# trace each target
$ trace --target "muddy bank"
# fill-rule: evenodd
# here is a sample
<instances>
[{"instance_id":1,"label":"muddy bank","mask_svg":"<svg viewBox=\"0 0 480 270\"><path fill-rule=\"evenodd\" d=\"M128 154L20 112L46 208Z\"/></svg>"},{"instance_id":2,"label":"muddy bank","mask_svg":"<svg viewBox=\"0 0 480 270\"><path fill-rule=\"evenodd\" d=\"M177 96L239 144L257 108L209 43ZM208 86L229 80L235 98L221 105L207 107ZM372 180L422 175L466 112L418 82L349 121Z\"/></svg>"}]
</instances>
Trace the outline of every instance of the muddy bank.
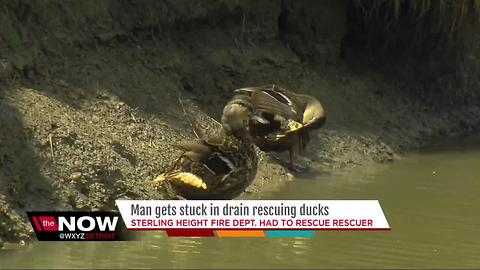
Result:
<instances>
[{"instance_id":1,"label":"muddy bank","mask_svg":"<svg viewBox=\"0 0 480 270\"><path fill-rule=\"evenodd\" d=\"M425 100L410 91L404 91L407 86L366 65L353 65L340 57L341 40L345 33L345 16L331 16L345 13L347 1L327 1L326 16L313 16L326 6L313 6L305 16L305 8L295 2L245 2L213 1L211 5L194 2L177 3L141 1L135 4L125 1L88 2L80 7L60 1L50 1L43 5L34 2L10 1L0 18L11 27L0 34L4 42L1 46L0 127L0 239L11 241L27 238L33 234L25 214L25 210L100 210L113 208L115 198L161 199L170 197L169 193L155 190L150 183L180 152L170 144L194 138L189 118L204 137L219 131L219 115L232 90L243 86L276 83L315 96L325 105L328 120L326 126L313 134L308 150L299 160L314 174L372 162L390 162L399 157L403 151L426 142L432 137L462 134L479 128L480 110L475 103L445 106L434 99ZM260 152L260 169L254 183L240 198L258 198L296 177L282 167L283 155L271 155ZM339 28L325 27L332 22ZM56 20L48 20L54 13Z\"/></svg>"}]
</instances>

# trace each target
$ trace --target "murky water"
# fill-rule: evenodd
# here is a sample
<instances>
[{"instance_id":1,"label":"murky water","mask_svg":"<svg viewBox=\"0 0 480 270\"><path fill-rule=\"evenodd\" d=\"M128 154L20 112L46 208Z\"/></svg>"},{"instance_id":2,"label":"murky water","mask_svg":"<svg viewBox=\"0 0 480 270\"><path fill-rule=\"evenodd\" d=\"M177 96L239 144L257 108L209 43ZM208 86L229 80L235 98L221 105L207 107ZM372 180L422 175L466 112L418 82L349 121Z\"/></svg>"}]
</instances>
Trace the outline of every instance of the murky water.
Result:
<instances>
[{"instance_id":1,"label":"murky water","mask_svg":"<svg viewBox=\"0 0 480 270\"><path fill-rule=\"evenodd\" d=\"M90 268L173 268L247 268L251 267L288 268L313 268L354 267L371 268L378 267L401 268L411 267L446 268L480 268L480 136L451 140L407 156L395 163L355 169L336 174L320 176L316 179L300 179L291 182L281 190L264 198L274 199L379 199L392 229L390 232L377 232L333 231L317 232L313 239L291 238L239 238L235 239L203 238L168 238L161 232L151 232L143 234L142 241L130 242L69 243L55 242L43 242L32 245L24 250L12 250L0 251L0 268L25 267L50 268L85 267Z\"/></svg>"}]
</instances>

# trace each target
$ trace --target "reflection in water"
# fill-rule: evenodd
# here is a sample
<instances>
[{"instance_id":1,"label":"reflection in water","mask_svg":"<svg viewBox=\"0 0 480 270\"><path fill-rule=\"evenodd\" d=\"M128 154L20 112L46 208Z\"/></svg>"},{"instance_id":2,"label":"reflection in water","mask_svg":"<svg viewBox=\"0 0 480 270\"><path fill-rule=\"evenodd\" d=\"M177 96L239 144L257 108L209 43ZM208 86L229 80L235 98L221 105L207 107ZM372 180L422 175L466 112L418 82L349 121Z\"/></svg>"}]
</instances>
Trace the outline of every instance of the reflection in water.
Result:
<instances>
[{"instance_id":1,"label":"reflection in water","mask_svg":"<svg viewBox=\"0 0 480 270\"><path fill-rule=\"evenodd\" d=\"M167 238L163 232L143 232L139 241L131 242L66 243L45 242L34 244L25 250L0 252L0 268L18 267L57 268L75 267L98 268L149 268L244 268L255 267L284 268L355 267L370 268L379 267L402 268L408 267L459 268L480 267L480 210L480 204L478 170L480 154L480 141L468 138L468 143L456 148L444 143L439 147L435 147L407 156L395 163L358 168L312 179L297 179L276 192L268 195L263 199L379 199L383 209L392 228L391 232L340 232L330 231L318 232L313 239L291 238L231 238L227 239L211 238Z\"/></svg>"}]
</instances>

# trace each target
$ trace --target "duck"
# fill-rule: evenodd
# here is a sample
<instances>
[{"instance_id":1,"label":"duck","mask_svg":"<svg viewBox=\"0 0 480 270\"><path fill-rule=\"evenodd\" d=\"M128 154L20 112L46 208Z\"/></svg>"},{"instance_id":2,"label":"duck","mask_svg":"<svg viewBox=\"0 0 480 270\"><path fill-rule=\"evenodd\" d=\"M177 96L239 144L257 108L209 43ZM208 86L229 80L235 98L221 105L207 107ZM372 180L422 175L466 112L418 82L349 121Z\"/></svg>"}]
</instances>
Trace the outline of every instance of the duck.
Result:
<instances>
[{"instance_id":1,"label":"duck","mask_svg":"<svg viewBox=\"0 0 480 270\"><path fill-rule=\"evenodd\" d=\"M249 131L251 115L251 106L242 95L230 100L223 109L221 122L222 126L221 136L212 136L205 139L200 139L181 143L177 145L182 151L180 155L165 172L154 179L154 184L158 187L165 185L172 188L181 197L187 200L196 199L212 200L217 199L232 199L240 195L253 181L256 175L258 164L258 159L253 141Z\"/></svg>"},{"instance_id":2,"label":"duck","mask_svg":"<svg viewBox=\"0 0 480 270\"><path fill-rule=\"evenodd\" d=\"M314 97L309 95L299 94L281 87L273 84L259 86L239 88L234 90L235 94L245 96L248 100L252 109L252 115L249 129L255 145L264 151L289 152L289 168L297 171L294 161L294 152L304 152L310 139L309 133L313 130L320 128L326 123L326 113L324 108L320 102Z\"/></svg>"}]
</instances>

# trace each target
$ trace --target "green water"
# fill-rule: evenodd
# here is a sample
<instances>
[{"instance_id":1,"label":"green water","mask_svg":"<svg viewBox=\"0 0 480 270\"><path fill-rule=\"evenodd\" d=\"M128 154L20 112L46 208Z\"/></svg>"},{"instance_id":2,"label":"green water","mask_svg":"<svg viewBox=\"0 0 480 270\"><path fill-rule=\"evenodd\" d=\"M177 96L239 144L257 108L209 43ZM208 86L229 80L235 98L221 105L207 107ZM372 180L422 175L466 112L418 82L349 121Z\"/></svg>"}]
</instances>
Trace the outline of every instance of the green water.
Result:
<instances>
[{"instance_id":1,"label":"green water","mask_svg":"<svg viewBox=\"0 0 480 270\"><path fill-rule=\"evenodd\" d=\"M248 268L347 268L351 267L372 268L380 267L399 268L480 268L480 156L480 137L454 139L409 155L394 163L364 167L318 177L314 179L298 179L289 183L279 191L268 195L264 199L379 199L392 230L388 232L319 231L313 239L291 238L249 238L226 239L210 238L167 238L163 232L144 232L141 241L108 243L56 242L35 243L22 250L0 250L0 268L26 267L49 268L85 267L90 268Z\"/></svg>"}]
</instances>

